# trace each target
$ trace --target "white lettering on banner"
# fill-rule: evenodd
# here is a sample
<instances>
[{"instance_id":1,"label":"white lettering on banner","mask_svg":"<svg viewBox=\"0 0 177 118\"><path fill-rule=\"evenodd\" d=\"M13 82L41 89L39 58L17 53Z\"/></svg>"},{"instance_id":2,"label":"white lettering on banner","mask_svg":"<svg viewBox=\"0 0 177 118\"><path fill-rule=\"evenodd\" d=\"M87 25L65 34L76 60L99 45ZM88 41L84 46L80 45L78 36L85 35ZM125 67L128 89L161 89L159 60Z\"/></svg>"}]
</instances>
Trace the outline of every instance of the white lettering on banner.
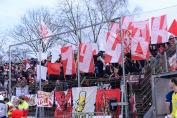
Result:
<instances>
[{"instance_id":1,"label":"white lettering on banner","mask_svg":"<svg viewBox=\"0 0 177 118\"><path fill-rule=\"evenodd\" d=\"M65 61L63 62L64 66L63 64L64 68L64 71L65 75L71 75L75 72L73 72L75 68L73 68L74 60L73 51L72 46L69 46L61 48L61 51L62 61Z\"/></svg>"},{"instance_id":2,"label":"white lettering on banner","mask_svg":"<svg viewBox=\"0 0 177 118\"><path fill-rule=\"evenodd\" d=\"M80 44L80 51L79 55L80 53L79 60L79 67L80 71L88 73L86 72L89 72L91 64L93 63L91 62L93 57L92 50L92 45L90 44Z\"/></svg>"},{"instance_id":3,"label":"white lettering on banner","mask_svg":"<svg viewBox=\"0 0 177 118\"><path fill-rule=\"evenodd\" d=\"M118 33L119 35L119 23L113 23L111 27L111 29L107 34L106 41L106 45L105 50L106 48L105 53L110 56L111 56L110 64L111 63L115 63L119 62L121 55L121 43Z\"/></svg>"},{"instance_id":4,"label":"white lettering on banner","mask_svg":"<svg viewBox=\"0 0 177 118\"><path fill-rule=\"evenodd\" d=\"M164 43L168 42L168 38L167 25L167 16L165 15L158 17L153 17L151 23L152 26L151 31L151 44L155 44Z\"/></svg>"}]
</instances>

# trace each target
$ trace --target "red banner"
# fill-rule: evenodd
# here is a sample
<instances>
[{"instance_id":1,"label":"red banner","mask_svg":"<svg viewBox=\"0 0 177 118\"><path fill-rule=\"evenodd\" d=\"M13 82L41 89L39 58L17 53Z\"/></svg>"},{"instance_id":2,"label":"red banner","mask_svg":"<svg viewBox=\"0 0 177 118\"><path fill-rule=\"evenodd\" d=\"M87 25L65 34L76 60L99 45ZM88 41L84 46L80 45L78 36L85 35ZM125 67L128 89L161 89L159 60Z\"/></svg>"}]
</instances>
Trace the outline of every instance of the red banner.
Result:
<instances>
[{"instance_id":1,"label":"red banner","mask_svg":"<svg viewBox=\"0 0 177 118\"><path fill-rule=\"evenodd\" d=\"M72 95L72 90L70 89L66 91L56 91L55 94L56 105L57 105L55 112L55 118L63 118L63 116L66 118L71 118L72 106L71 102L73 101L71 101Z\"/></svg>"},{"instance_id":2,"label":"red banner","mask_svg":"<svg viewBox=\"0 0 177 118\"><path fill-rule=\"evenodd\" d=\"M111 100L113 99L118 101L116 102L120 102L120 89L111 89L109 90L97 90L96 101L96 112L104 112L104 113L106 112L110 112L114 114L115 118L117 118L119 114L120 107L117 107L117 109L114 113L113 112L111 112L110 105L109 105Z\"/></svg>"}]
</instances>

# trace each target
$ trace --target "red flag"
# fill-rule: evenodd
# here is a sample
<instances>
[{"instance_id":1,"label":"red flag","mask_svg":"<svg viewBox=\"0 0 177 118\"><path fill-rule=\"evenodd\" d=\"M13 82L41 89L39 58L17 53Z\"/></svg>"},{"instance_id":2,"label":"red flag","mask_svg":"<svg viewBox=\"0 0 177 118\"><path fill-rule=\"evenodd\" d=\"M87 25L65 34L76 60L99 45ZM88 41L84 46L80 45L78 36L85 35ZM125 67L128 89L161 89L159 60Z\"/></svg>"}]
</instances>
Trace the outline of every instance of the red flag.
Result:
<instances>
[{"instance_id":1,"label":"red flag","mask_svg":"<svg viewBox=\"0 0 177 118\"><path fill-rule=\"evenodd\" d=\"M104 113L108 111L110 111L110 109L109 105L108 105L111 99L116 99L118 103L119 101L120 103L120 89L112 89L108 90L97 90L96 101L96 112ZM120 107L117 107L117 116L119 113ZM101 115L103 114L98 114Z\"/></svg>"},{"instance_id":2,"label":"red flag","mask_svg":"<svg viewBox=\"0 0 177 118\"><path fill-rule=\"evenodd\" d=\"M60 75L60 65L61 67L60 63L54 63L48 62L48 66L47 64L48 68L48 74L51 75Z\"/></svg>"},{"instance_id":3,"label":"red flag","mask_svg":"<svg viewBox=\"0 0 177 118\"><path fill-rule=\"evenodd\" d=\"M170 33L176 36L177 36L177 23L176 19L174 19L168 31Z\"/></svg>"}]
</instances>

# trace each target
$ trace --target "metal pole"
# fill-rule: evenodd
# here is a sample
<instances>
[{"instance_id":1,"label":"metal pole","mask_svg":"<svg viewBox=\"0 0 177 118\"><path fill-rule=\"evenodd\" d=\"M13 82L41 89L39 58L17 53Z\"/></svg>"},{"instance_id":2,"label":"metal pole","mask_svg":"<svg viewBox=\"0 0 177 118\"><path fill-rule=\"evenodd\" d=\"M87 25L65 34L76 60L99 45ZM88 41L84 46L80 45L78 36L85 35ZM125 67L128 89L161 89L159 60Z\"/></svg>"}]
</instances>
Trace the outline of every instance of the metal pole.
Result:
<instances>
[{"instance_id":1,"label":"metal pole","mask_svg":"<svg viewBox=\"0 0 177 118\"><path fill-rule=\"evenodd\" d=\"M42 45L41 44L43 43L40 43L39 46L39 61L38 59L39 63L39 80L40 78L39 83L39 90L41 91L42 90L41 83L41 57Z\"/></svg>"},{"instance_id":2,"label":"metal pole","mask_svg":"<svg viewBox=\"0 0 177 118\"><path fill-rule=\"evenodd\" d=\"M12 79L11 74L11 46L9 46L9 80L8 78L9 82L9 97L10 99L12 95L11 84Z\"/></svg>"},{"instance_id":3,"label":"metal pole","mask_svg":"<svg viewBox=\"0 0 177 118\"><path fill-rule=\"evenodd\" d=\"M168 72L168 64L166 51L164 52L165 64L165 72ZM163 68L163 70L164 70L164 69Z\"/></svg>"},{"instance_id":4,"label":"metal pole","mask_svg":"<svg viewBox=\"0 0 177 118\"><path fill-rule=\"evenodd\" d=\"M77 60L77 66L78 64L77 70L77 74L78 86L78 87L82 86L80 84L80 73L79 60L79 46L80 48L79 43L79 39L78 42L78 47Z\"/></svg>"},{"instance_id":5,"label":"metal pole","mask_svg":"<svg viewBox=\"0 0 177 118\"><path fill-rule=\"evenodd\" d=\"M120 22L119 20L120 24L119 22L120 26L119 24L120 30L120 34L121 44L122 48L121 46L122 58L122 64L123 78L122 77L123 81L122 79L123 84L122 82L122 88L121 86L122 90L122 93L123 97L121 98L125 98L120 101L123 103L123 102L127 103L127 99L126 88L126 83L125 72L124 57L124 39L122 37L122 17L120 17ZM125 118L128 118L128 106L125 106L125 114ZM121 111L121 114L123 118L123 109ZM123 105L122 105L122 109L123 107L124 109Z\"/></svg>"}]
</instances>

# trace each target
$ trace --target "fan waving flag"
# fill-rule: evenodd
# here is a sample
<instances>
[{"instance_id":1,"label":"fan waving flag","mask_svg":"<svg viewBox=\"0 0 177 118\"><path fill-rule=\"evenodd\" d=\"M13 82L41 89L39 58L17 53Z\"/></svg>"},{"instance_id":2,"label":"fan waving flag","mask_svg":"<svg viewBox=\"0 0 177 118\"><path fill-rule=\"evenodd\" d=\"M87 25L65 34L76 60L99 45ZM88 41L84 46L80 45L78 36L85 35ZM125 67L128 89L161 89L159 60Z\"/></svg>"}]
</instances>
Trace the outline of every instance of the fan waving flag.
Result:
<instances>
[{"instance_id":1,"label":"fan waving flag","mask_svg":"<svg viewBox=\"0 0 177 118\"><path fill-rule=\"evenodd\" d=\"M76 73L76 70L74 58L74 53L72 47L73 46L68 46L61 48L61 54L64 71L64 74L67 75L72 75Z\"/></svg>"},{"instance_id":2,"label":"fan waving flag","mask_svg":"<svg viewBox=\"0 0 177 118\"><path fill-rule=\"evenodd\" d=\"M151 44L157 44L164 43L168 42L168 38L167 25L167 16L165 15L158 17L152 17L151 24Z\"/></svg>"},{"instance_id":3,"label":"fan waving flag","mask_svg":"<svg viewBox=\"0 0 177 118\"><path fill-rule=\"evenodd\" d=\"M45 37L51 36L49 35L53 34L51 32L45 23L42 21L39 28L39 33L41 38L46 38L42 40L44 43L45 44L47 44L49 39Z\"/></svg>"},{"instance_id":4,"label":"fan waving flag","mask_svg":"<svg viewBox=\"0 0 177 118\"><path fill-rule=\"evenodd\" d=\"M131 47L131 54L132 60L148 60L150 56L149 46L150 38L149 29L148 20L145 21L137 22L132 23L134 24L135 31L134 29L133 35Z\"/></svg>"},{"instance_id":5,"label":"fan waving flag","mask_svg":"<svg viewBox=\"0 0 177 118\"><path fill-rule=\"evenodd\" d=\"M85 72L86 73L90 72L93 73L94 71L94 61L93 56L95 52L95 46L92 46L92 44L83 43L79 45L79 50L80 48L79 53L79 68L81 72Z\"/></svg>"},{"instance_id":6,"label":"fan waving flag","mask_svg":"<svg viewBox=\"0 0 177 118\"><path fill-rule=\"evenodd\" d=\"M51 75L60 75L60 63L54 63L48 62L47 64L48 70L48 74Z\"/></svg>"},{"instance_id":7,"label":"fan waving flag","mask_svg":"<svg viewBox=\"0 0 177 118\"><path fill-rule=\"evenodd\" d=\"M176 19L174 19L168 31L170 33L176 36L177 36L177 23Z\"/></svg>"},{"instance_id":8,"label":"fan waving flag","mask_svg":"<svg viewBox=\"0 0 177 118\"><path fill-rule=\"evenodd\" d=\"M120 64L121 58L121 41L119 37L119 30L120 32L119 28L120 30L119 25L119 23L116 23L112 22L111 25L110 30L111 31L107 32L106 40L105 55L105 62L108 63L117 63L119 62Z\"/></svg>"}]
</instances>

